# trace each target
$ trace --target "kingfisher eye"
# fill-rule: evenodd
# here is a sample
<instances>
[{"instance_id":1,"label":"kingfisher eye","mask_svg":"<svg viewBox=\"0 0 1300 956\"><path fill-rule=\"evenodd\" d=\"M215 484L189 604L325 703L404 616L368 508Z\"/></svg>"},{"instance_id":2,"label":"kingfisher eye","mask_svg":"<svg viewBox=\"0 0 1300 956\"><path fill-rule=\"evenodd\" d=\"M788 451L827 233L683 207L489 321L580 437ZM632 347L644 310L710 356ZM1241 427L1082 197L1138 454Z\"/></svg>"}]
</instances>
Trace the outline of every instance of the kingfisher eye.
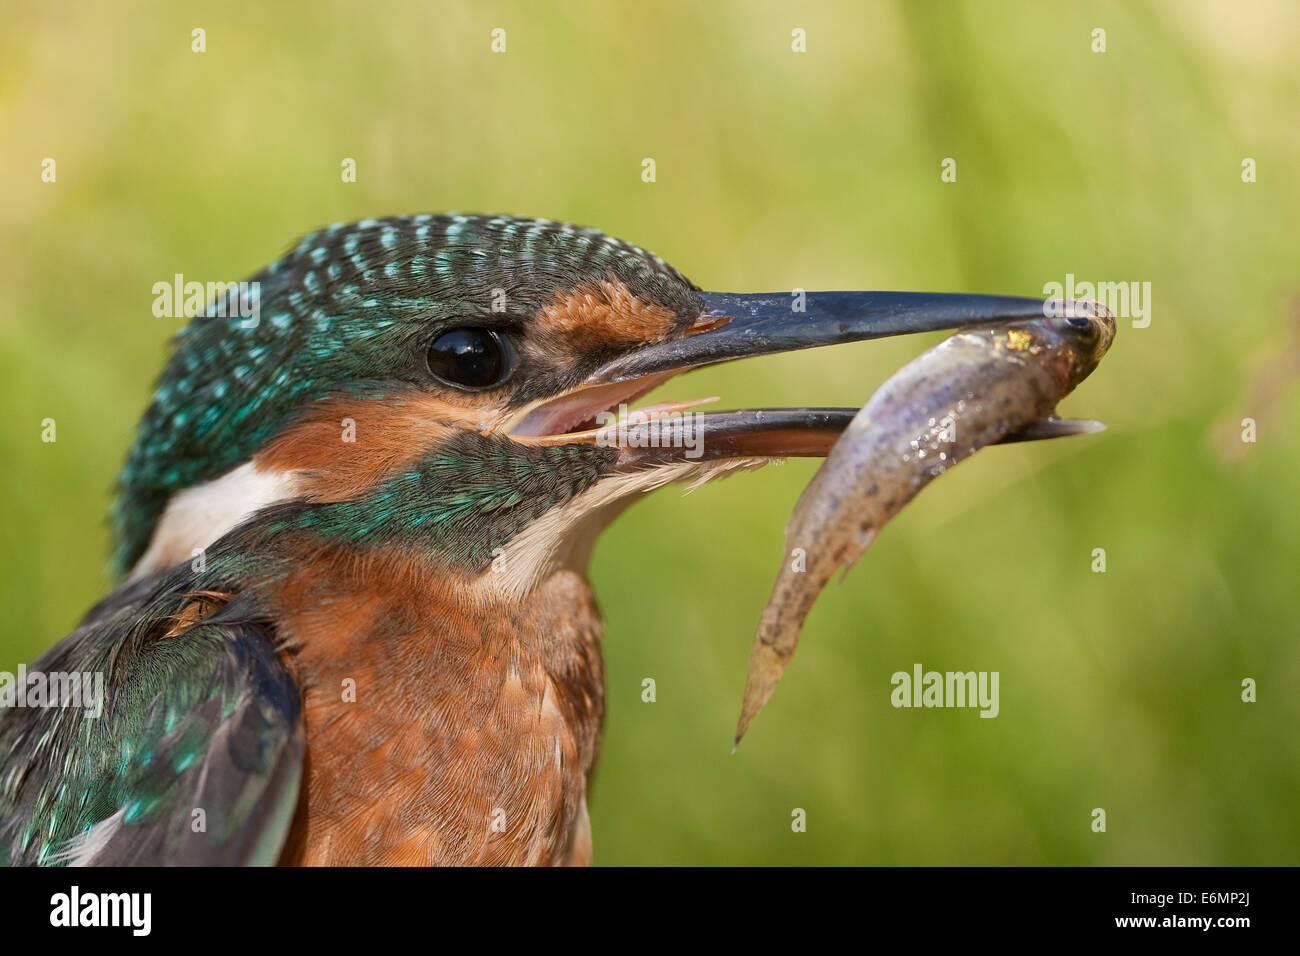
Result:
<instances>
[{"instance_id":1,"label":"kingfisher eye","mask_svg":"<svg viewBox=\"0 0 1300 956\"><path fill-rule=\"evenodd\" d=\"M461 388L482 389L501 383L509 372L508 346L499 334L490 330L478 328L460 328L441 333L428 348L427 362L430 372L442 381Z\"/></svg>"}]
</instances>

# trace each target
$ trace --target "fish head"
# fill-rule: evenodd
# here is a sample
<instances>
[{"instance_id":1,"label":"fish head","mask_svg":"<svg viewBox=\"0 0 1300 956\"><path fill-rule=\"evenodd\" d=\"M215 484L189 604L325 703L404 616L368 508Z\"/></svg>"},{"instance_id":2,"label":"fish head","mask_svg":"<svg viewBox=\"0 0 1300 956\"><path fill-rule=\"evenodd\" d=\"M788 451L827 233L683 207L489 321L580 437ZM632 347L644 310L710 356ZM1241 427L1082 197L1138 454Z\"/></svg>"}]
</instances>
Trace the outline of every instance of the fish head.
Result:
<instances>
[{"instance_id":1,"label":"fish head","mask_svg":"<svg viewBox=\"0 0 1300 956\"><path fill-rule=\"evenodd\" d=\"M1116 328L1114 317L1103 305L1091 300L1050 300L1044 303L1043 317L1004 324L987 330L999 346L1021 358L1037 363L1049 371L1058 382L1061 395L1068 394L1094 370L1108 350L1113 340Z\"/></svg>"}]
</instances>

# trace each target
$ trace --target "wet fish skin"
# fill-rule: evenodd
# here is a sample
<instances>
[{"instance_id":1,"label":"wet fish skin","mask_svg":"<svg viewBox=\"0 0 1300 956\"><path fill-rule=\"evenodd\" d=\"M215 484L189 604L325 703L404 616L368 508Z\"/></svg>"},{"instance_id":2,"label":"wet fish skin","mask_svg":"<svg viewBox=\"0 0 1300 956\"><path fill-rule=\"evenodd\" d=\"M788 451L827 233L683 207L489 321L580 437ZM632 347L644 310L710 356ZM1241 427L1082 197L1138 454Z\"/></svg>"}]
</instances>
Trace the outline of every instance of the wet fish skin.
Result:
<instances>
[{"instance_id":1,"label":"wet fish skin","mask_svg":"<svg viewBox=\"0 0 1300 956\"><path fill-rule=\"evenodd\" d=\"M954 335L904 367L881 386L850 424L801 496L787 525L785 555L755 638L735 740L737 744L772 693L793 654L806 616L836 569L852 567L881 529L931 481L988 444L1030 438L1098 430L1098 423L1068 423L1064 428L1048 423L1058 403L1092 372L1109 347L1115 332L1114 318L1096 303L1070 303L1064 315L966 331ZM803 549L803 570L795 570L794 549Z\"/></svg>"}]
</instances>

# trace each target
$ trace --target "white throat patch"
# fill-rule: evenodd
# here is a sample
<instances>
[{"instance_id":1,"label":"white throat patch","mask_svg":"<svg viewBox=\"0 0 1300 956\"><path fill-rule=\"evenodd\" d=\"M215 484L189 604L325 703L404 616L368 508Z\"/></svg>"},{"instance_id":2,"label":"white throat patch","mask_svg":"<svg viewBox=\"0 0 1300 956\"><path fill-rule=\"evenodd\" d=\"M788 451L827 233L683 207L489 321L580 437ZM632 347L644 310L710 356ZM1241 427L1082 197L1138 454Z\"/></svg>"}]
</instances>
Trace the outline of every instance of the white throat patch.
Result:
<instances>
[{"instance_id":1,"label":"white throat patch","mask_svg":"<svg viewBox=\"0 0 1300 956\"><path fill-rule=\"evenodd\" d=\"M780 460L772 458L739 458L707 461L687 461L605 477L563 505L552 509L530 524L504 547L481 577L480 586L498 598L513 603L521 601L540 583L561 569L575 571L584 576L597 536L623 509L633 503L636 494L649 492L670 483L689 482L688 491L713 478L743 470L756 468Z\"/></svg>"},{"instance_id":2,"label":"white throat patch","mask_svg":"<svg viewBox=\"0 0 1300 956\"><path fill-rule=\"evenodd\" d=\"M156 527L149 546L128 575L130 581L194 558L197 550L206 548L262 508L298 497L293 472L260 470L250 461L220 477L177 493L171 498Z\"/></svg>"}]
</instances>

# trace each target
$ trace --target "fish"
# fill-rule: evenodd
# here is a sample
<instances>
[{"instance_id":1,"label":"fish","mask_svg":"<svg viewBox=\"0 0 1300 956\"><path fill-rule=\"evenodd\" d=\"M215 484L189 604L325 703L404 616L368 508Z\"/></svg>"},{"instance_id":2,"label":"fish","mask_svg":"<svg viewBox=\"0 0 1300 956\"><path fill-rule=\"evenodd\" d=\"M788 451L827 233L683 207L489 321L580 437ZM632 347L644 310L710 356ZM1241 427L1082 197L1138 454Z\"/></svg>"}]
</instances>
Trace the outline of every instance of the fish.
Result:
<instances>
[{"instance_id":1,"label":"fish","mask_svg":"<svg viewBox=\"0 0 1300 956\"><path fill-rule=\"evenodd\" d=\"M736 746L770 697L794 653L806 616L831 577L841 567L846 575L886 525L931 482L985 446L1093 433L1106 427L1097 421L1059 419L1055 406L1096 368L1116 334L1114 316L1094 301L1046 301L1044 317L964 330L929 350L890 377L854 417L800 497L787 524L785 554L755 636L735 739Z\"/></svg>"}]
</instances>

